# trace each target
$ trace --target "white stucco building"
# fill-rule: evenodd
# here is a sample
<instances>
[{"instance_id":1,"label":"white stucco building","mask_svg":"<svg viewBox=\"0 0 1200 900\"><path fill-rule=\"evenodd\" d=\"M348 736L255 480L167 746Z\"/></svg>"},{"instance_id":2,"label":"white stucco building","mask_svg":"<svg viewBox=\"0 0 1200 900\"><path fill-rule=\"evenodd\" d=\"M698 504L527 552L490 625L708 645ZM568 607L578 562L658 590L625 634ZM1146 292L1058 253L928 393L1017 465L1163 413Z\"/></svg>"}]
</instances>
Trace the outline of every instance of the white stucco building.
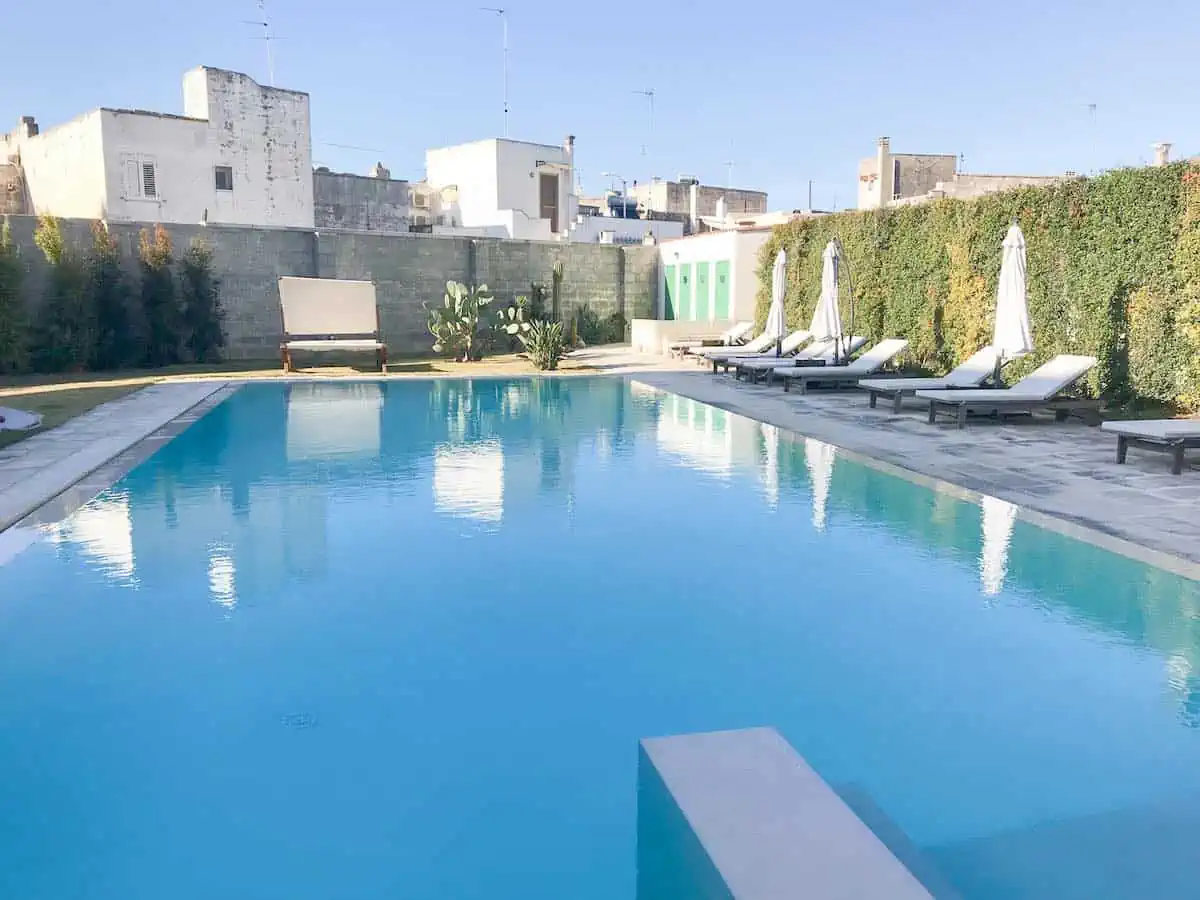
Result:
<instances>
[{"instance_id":1,"label":"white stucco building","mask_svg":"<svg viewBox=\"0 0 1200 900\"><path fill-rule=\"evenodd\" d=\"M309 98L305 93L260 85L244 74L201 66L186 73L183 80L183 115L101 107L43 132L32 118L24 118L16 131L0 138L0 163L16 166L21 170L26 212L64 217L173 223L213 223L313 228L314 214Z\"/></svg>"},{"instance_id":2,"label":"white stucco building","mask_svg":"<svg viewBox=\"0 0 1200 900\"><path fill-rule=\"evenodd\" d=\"M549 240L563 237L574 217L573 172L574 137L569 135L561 147L506 139L488 139L455 146L426 150L426 183L413 189L419 195L423 187L432 194L431 211L433 230L520 239ZM414 210L420 209L420 200L414 200Z\"/></svg>"}]
</instances>

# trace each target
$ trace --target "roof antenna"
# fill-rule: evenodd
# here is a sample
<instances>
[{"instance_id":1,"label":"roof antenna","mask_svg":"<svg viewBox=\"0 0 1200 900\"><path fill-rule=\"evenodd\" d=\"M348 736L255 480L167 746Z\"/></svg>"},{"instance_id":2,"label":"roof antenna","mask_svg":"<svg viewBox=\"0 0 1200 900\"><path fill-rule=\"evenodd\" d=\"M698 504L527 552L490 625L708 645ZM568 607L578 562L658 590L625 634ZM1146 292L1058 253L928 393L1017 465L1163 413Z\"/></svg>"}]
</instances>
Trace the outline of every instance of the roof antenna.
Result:
<instances>
[{"instance_id":1,"label":"roof antenna","mask_svg":"<svg viewBox=\"0 0 1200 900\"><path fill-rule=\"evenodd\" d=\"M274 75L273 44L275 37L271 29L265 7L265 0L257 0L257 5L262 21L243 20L244 23L261 27L264 31L261 38L265 43L266 47L268 74L268 84L273 87L275 83Z\"/></svg>"}]
</instances>

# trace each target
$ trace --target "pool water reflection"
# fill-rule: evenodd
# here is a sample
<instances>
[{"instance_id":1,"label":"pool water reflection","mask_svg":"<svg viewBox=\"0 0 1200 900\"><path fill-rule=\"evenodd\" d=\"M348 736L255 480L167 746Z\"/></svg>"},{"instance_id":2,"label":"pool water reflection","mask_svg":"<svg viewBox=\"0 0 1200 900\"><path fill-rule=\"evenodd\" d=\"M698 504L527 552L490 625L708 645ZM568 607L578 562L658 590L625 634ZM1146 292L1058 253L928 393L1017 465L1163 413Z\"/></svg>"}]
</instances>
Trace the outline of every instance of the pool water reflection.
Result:
<instances>
[{"instance_id":1,"label":"pool water reflection","mask_svg":"<svg viewBox=\"0 0 1200 900\"><path fill-rule=\"evenodd\" d=\"M592 898L634 897L636 741L643 736L773 724L832 785L867 798L965 898L1155 896L1191 891L1187 857L1200 834L1200 588L1197 583L1031 525L1003 501L966 502L848 459L833 447L615 378L247 385L106 492L0 567L0 897L179 898L241 897Z\"/></svg>"}]
</instances>

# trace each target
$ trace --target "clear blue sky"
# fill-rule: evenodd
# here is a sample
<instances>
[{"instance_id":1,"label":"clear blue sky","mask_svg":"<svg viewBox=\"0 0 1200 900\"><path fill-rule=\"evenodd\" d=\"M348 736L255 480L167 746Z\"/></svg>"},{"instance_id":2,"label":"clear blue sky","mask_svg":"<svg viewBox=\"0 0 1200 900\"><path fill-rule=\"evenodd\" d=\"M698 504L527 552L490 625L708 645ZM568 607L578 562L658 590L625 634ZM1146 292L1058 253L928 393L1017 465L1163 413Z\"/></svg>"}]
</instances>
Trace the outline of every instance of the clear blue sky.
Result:
<instances>
[{"instance_id":1,"label":"clear blue sky","mask_svg":"<svg viewBox=\"0 0 1200 900\"><path fill-rule=\"evenodd\" d=\"M606 187L605 170L633 179L694 173L707 183L724 184L730 158L736 185L769 190L772 208L802 207L811 178L817 207L853 206L858 158L872 154L876 137L888 134L896 151L962 153L967 171L1044 174L1148 162L1155 140L1172 140L1178 153L1200 154L1200 2L1184 0L1145 5L1107 0L1051 0L816 3L700 0L617 4L547 0L398 0L266 0L276 35L276 84L311 93L315 162L363 174L379 157L396 177L421 178L424 149L501 134L500 22L479 5L509 7L511 137L549 143L577 134L577 164L588 192ZM0 126L12 128L20 114L34 114L45 128L100 105L180 112L182 71L202 63L239 70L266 82L265 50L257 29L241 20L260 18L253 0L214 0L200 5L158 0L110 9L91 0L9 4L5 14L5 63L0 80ZM654 132L648 136L646 102L634 89L656 90Z\"/></svg>"}]
</instances>

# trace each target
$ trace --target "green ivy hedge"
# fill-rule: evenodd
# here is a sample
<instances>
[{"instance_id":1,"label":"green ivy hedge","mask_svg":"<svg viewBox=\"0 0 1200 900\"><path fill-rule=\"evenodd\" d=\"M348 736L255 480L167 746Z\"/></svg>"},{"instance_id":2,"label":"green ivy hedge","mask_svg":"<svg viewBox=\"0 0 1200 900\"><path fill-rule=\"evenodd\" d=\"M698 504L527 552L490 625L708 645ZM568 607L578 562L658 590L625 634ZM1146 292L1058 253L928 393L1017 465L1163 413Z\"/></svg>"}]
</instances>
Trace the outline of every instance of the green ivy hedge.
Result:
<instances>
[{"instance_id":1,"label":"green ivy hedge","mask_svg":"<svg viewBox=\"0 0 1200 900\"><path fill-rule=\"evenodd\" d=\"M875 340L896 336L910 340L908 360L919 370L944 371L989 341L1003 240L1011 220L1021 224L1027 243L1029 308L1034 332L1035 354L1008 367L1009 378L1018 377L1057 353L1087 353L1101 360L1090 379L1090 390L1115 404L1145 399L1187 410L1200 410L1200 167L1183 163L1158 168L1122 169L1095 178L1071 180L1051 187L1019 189L971 200L946 199L913 206L839 214L794 222L776 228L759 256L758 323L766 322L772 263L779 248L788 250L788 322L808 323L819 295L822 250L836 234L843 243L854 287L854 331ZM842 323L849 327L850 303L843 290Z\"/></svg>"}]
</instances>

